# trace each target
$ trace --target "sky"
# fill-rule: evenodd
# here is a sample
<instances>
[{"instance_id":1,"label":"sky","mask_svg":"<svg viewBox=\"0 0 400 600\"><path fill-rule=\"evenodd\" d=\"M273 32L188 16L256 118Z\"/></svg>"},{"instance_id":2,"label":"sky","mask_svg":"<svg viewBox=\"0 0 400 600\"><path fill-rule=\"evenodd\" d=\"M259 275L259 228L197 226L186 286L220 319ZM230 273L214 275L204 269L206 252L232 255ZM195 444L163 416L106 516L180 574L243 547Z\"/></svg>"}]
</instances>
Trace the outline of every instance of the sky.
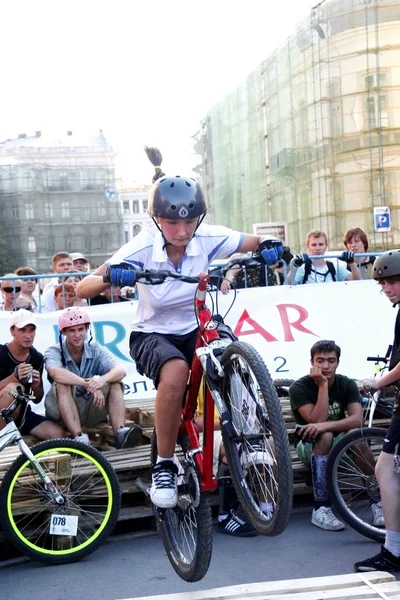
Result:
<instances>
[{"instance_id":1,"label":"sky","mask_svg":"<svg viewBox=\"0 0 400 600\"><path fill-rule=\"evenodd\" d=\"M309 17L313 0L201 0L43 0L13 0L0 3L0 54L1 58L0 141L22 133L32 135L37 130L57 133L68 130L90 134L100 129L118 153L124 180L149 183L154 172L143 151L143 145L156 145L162 150L166 172L186 173L193 164L192 138L208 111L228 93L240 85L257 66L296 29L296 22Z\"/></svg>"}]
</instances>

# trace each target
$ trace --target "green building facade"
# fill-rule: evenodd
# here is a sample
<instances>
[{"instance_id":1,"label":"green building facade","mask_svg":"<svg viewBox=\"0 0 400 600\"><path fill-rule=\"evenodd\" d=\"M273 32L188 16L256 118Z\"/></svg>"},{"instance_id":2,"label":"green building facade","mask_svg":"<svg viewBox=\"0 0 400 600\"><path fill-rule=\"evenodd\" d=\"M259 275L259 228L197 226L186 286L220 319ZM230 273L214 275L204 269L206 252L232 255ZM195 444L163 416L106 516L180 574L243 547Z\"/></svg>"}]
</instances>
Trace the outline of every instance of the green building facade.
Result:
<instances>
[{"instance_id":1,"label":"green building facade","mask_svg":"<svg viewBox=\"0 0 400 600\"><path fill-rule=\"evenodd\" d=\"M298 24L296 32L235 90L209 112L201 125L195 148L202 158L198 169L208 193L212 221L251 232L255 223L285 221L288 225L288 242L295 251L302 249L307 231L318 227L327 232L331 250L343 248L343 234L349 228L360 227L368 234L371 248L400 247L399 206L400 202L400 2L392 0L326 0L313 10L308 18ZM389 206L391 219L391 232L375 232L374 207Z\"/></svg>"}]
</instances>

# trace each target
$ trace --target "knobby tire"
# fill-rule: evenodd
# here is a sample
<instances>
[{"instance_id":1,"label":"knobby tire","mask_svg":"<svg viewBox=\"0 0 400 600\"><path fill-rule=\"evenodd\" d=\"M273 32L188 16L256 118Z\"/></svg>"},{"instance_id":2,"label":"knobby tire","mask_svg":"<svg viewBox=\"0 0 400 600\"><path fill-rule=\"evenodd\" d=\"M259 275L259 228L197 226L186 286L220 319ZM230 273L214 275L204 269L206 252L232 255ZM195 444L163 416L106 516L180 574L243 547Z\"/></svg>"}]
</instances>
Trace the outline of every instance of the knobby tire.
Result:
<instances>
[{"instance_id":1,"label":"knobby tire","mask_svg":"<svg viewBox=\"0 0 400 600\"><path fill-rule=\"evenodd\" d=\"M51 565L75 562L89 555L97 549L111 533L117 521L120 507L120 491L118 479L113 468L103 455L95 449L70 439L54 439L39 443L30 448L44 470L64 497L65 501L63 505L56 504L47 491L41 478L32 466L28 458L23 454L16 459L5 475L0 490L0 517L4 531L19 550L29 557ZM60 515L61 519L69 515L78 517L77 535L50 534L50 526L52 515Z\"/></svg>"},{"instance_id":2,"label":"knobby tire","mask_svg":"<svg viewBox=\"0 0 400 600\"><path fill-rule=\"evenodd\" d=\"M235 342L227 347L220 361L224 369L224 378L221 390L233 423L234 437L230 437L227 426L222 423L222 432L225 449L233 483L243 510L247 518L260 533L267 535L277 535L284 531L288 523L291 511L293 498L293 474L288 435L280 402L273 382L266 366L258 352L249 343ZM251 465L251 458L254 454L254 445L259 441L268 451L268 459L261 463ZM267 502L273 505L273 514L264 514L260 507L260 502ZM250 422L248 413L255 409L256 419ZM249 461L245 470L243 466L243 457ZM246 412L242 409L246 403ZM238 410L238 403L242 403Z\"/></svg>"}]
</instances>

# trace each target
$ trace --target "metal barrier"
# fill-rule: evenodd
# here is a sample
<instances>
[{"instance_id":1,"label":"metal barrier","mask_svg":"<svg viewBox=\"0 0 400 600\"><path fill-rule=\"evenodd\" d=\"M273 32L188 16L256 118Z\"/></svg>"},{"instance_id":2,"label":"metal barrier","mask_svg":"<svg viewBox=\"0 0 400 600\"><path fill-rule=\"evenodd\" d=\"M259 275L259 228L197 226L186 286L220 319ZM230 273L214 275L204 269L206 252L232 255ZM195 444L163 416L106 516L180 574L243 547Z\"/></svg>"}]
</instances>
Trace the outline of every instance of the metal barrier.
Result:
<instances>
[{"instance_id":1,"label":"metal barrier","mask_svg":"<svg viewBox=\"0 0 400 600\"><path fill-rule=\"evenodd\" d=\"M323 255L313 256L307 254L307 256L311 261L315 261L323 259L328 261L333 258L340 260L344 252L338 252L327 255ZM291 277L290 285L302 285L302 283L295 283L295 278L297 270L295 265L296 257L294 257L290 263L290 279ZM381 254L381 252L376 252L372 253L360 253L354 254L354 258L374 257L375 258ZM360 275L360 279L364 279L362 269L359 269ZM323 283L325 282L319 281L315 281L312 283ZM345 261L341 261L346 265Z\"/></svg>"}]
</instances>

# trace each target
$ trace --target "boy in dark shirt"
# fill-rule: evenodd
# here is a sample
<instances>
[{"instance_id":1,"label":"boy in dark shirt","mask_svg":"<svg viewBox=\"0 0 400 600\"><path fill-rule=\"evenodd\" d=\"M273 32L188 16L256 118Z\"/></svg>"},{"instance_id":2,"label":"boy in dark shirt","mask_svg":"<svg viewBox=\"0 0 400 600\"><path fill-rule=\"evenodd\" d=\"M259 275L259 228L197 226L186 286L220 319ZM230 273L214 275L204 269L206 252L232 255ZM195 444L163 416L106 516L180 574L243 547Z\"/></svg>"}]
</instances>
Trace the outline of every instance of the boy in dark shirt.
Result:
<instances>
[{"instance_id":1,"label":"boy in dark shirt","mask_svg":"<svg viewBox=\"0 0 400 600\"><path fill-rule=\"evenodd\" d=\"M10 405L12 400L8 392L13 391L20 385L28 394L30 387L34 395L34 403L40 402L43 396L43 384L42 380L43 368L43 355L36 350L33 346L36 330L36 316L29 311L22 309L12 314L10 330L12 341L7 344L0 344L0 410ZM42 440L54 438L65 437L64 430L60 426L33 412L28 404L27 408L21 407L14 411L13 416L18 427L23 435L31 434ZM7 424L0 419L0 431Z\"/></svg>"},{"instance_id":2,"label":"boy in dark shirt","mask_svg":"<svg viewBox=\"0 0 400 600\"><path fill-rule=\"evenodd\" d=\"M339 434L359 427L362 419L362 411L358 387L354 381L345 376L336 374L341 351L334 341L320 340L311 347L311 365L310 374L301 378L292 384L289 390L291 407L296 420L296 430L300 438L296 448L298 456L303 463L311 466L315 501L311 522L316 526L326 530L335 531L344 529L344 524L335 517L329 505L325 474L328 455L335 439ZM377 505L376 510L382 510Z\"/></svg>"}]
</instances>

